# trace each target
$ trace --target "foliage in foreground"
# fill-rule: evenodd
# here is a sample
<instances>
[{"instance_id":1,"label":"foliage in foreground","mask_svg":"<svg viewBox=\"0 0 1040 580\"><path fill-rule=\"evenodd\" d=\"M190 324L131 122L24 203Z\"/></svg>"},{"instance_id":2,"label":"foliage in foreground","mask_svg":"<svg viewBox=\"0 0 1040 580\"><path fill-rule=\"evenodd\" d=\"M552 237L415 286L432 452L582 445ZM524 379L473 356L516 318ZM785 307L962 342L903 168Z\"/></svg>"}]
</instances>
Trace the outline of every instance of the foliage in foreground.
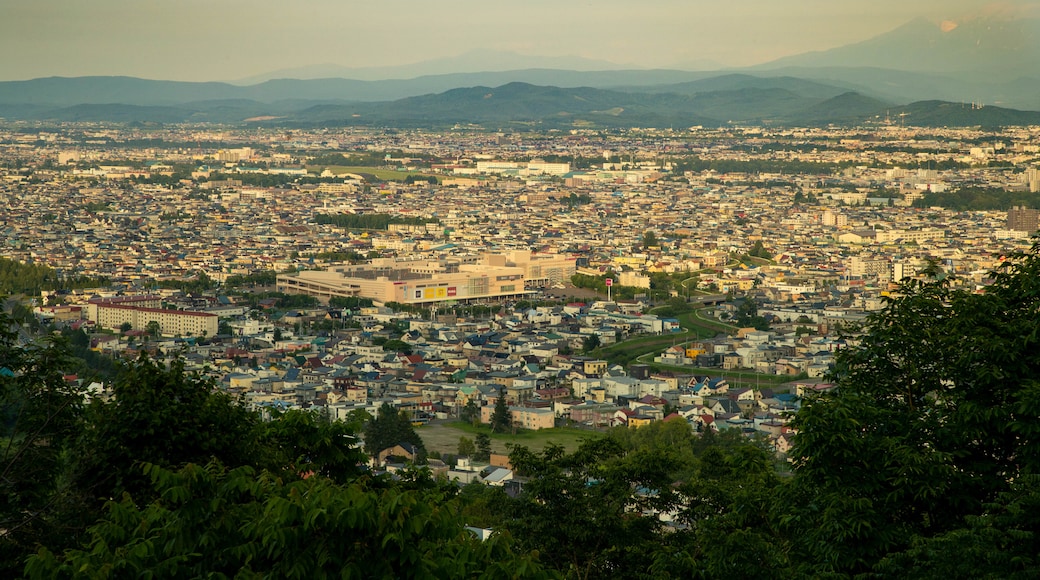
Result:
<instances>
[{"instance_id":1,"label":"foliage in foreground","mask_svg":"<svg viewBox=\"0 0 1040 580\"><path fill-rule=\"evenodd\" d=\"M242 577L453 577L688 578L756 577L1036 578L1040 570L1040 357L1040 249L1036 248L1001 269L984 295L964 291L943 280L909 282L871 321L859 347L838 353L833 392L810 396L793 424L798 428L792 477L777 477L768 448L735 432L697 435L685 421L672 420L582 443L572 455L551 444L539 452L515 446L509 458L525 482L518 496L478 484L459 489L416 471L397 481L365 475L353 445L358 426L330 423L310 414L290 414L262 424L234 401L176 366L138 360L116 386L116 399L88 404L61 379L62 344L21 345L2 323L0 371L5 445L0 544L6 575L111 577L132 575ZM498 533L482 544L463 531L463 524L491 525ZM368 428L390 432L401 416L389 413Z\"/></svg>"},{"instance_id":2,"label":"foliage in foreground","mask_svg":"<svg viewBox=\"0 0 1040 580\"><path fill-rule=\"evenodd\" d=\"M412 490L389 486L380 489L360 483L342 486L322 477L288 480L248 467L229 469L215 462L203 466L191 464L175 471L145 463L143 470L150 478L158 499L140 508L129 495L117 502L110 502L102 519L90 529L85 547L67 551L60 557L44 548L29 561L26 572L32 579L99 574L108 577L152 576L156 577L269 578L510 578L547 577L529 557L514 556L507 537L497 536L483 543L463 527L452 502L435 488Z\"/></svg>"},{"instance_id":3,"label":"foliage in foreground","mask_svg":"<svg viewBox=\"0 0 1040 580\"><path fill-rule=\"evenodd\" d=\"M872 317L870 329L859 348L842 351L834 375L838 390L810 399L796 419L795 476L790 491L793 510L785 519L798 538L796 555L807 571L857 575L880 571L903 577L929 577L930 566L945 567L959 561L957 576L1034 577L1040 569L1036 525L1026 525L1016 513L1039 500L1035 483L1040 465L1040 254L1036 245L1032 251L1005 265L983 295L952 287L948 280L908 283L887 308ZM961 558L954 539L964 541L964 547L981 544L996 550L987 558L968 562ZM1013 553L1029 553L1028 558L998 556Z\"/></svg>"}]
</instances>

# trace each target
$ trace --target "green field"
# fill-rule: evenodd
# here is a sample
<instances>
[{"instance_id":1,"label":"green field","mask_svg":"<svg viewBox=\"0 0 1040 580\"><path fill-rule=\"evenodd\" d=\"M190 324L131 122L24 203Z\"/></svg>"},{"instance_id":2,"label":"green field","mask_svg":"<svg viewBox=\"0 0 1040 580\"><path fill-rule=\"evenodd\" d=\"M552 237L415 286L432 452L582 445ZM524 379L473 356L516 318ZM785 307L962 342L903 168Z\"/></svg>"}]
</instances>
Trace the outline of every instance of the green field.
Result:
<instances>
[{"instance_id":1,"label":"green field","mask_svg":"<svg viewBox=\"0 0 1040 580\"><path fill-rule=\"evenodd\" d=\"M800 377L768 375L745 371L724 371L718 368L703 368L666 365L652 362L654 357L668 347L713 337L720 333L733 334L738 327L701 316L702 308L676 316L685 332L662 335L641 336L598 349L591 353L613 363L625 365L638 362L657 370L666 370L684 374L704 375L713 377L724 376L732 387L769 388Z\"/></svg>"},{"instance_id":2,"label":"green field","mask_svg":"<svg viewBox=\"0 0 1040 580\"><path fill-rule=\"evenodd\" d=\"M699 317L699 309L677 315L678 323L686 331L661 335L640 336L601 348L594 352L592 356L598 356L615 364L627 364L642 356L650 354L656 354L673 345L713 337L720 333L730 334L735 331L737 327Z\"/></svg>"},{"instance_id":3,"label":"green field","mask_svg":"<svg viewBox=\"0 0 1040 580\"><path fill-rule=\"evenodd\" d=\"M437 177L437 176L421 172L392 170L388 169L374 167L354 166L308 166L308 171L319 171L327 169L336 175L340 175L349 173L374 175L377 179L387 181L404 181L408 176L431 177Z\"/></svg>"},{"instance_id":4,"label":"green field","mask_svg":"<svg viewBox=\"0 0 1040 580\"><path fill-rule=\"evenodd\" d=\"M656 370L666 370L681 374L725 378L729 386L735 388L750 388L754 389L767 388L775 388L780 384L805 377L801 375L797 376L764 374L747 371L724 370L719 368L702 368L698 367L666 365L652 362L652 357L647 357L651 360L639 360Z\"/></svg>"},{"instance_id":5,"label":"green field","mask_svg":"<svg viewBox=\"0 0 1040 580\"><path fill-rule=\"evenodd\" d=\"M512 446L521 445L533 450L542 450L546 444L551 443L562 446L569 452L575 451L583 439L599 438L603 436L602 432L572 428L558 428L535 431L521 430L515 435L509 433L497 434L491 433L488 427L484 425L476 427L462 421L435 423L416 428L416 432L421 436L428 451L435 451L453 454L457 452L459 438L464 436L472 440L479 432L490 433L493 452L507 454Z\"/></svg>"}]
</instances>

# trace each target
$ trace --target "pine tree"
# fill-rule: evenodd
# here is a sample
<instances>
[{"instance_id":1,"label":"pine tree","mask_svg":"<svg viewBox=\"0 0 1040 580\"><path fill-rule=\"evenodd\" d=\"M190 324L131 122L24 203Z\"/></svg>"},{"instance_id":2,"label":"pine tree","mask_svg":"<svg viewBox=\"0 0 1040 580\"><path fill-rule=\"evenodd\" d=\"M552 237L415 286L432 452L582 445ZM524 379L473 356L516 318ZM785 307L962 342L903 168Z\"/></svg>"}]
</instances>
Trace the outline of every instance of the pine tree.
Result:
<instances>
[{"instance_id":1,"label":"pine tree","mask_svg":"<svg viewBox=\"0 0 1040 580\"><path fill-rule=\"evenodd\" d=\"M481 461L485 461L490 458L491 450L491 441L490 436L486 433L477 433L475 440L476 453L474 455L474 459Z\"/></svg>"},{"instance_id":2,"label":"pine tree","mask_svg":"<svg viewBox=\"0 0 1040 580\"><path fill-rule=\"evenodd\" d=\"M498 400L496 400L495 409L491 418L491 427L493 432L498 433L505 432L509 429L511 422L511 417L502 391L500 388Z\"/></svg>"},{"instance_id":3,"label":"pine tree","mask_svg":"<svg viewBox=\"0 0 1040 580\"><path fill-rule=\"evenodd\" d=\"M474 400L470 399L466 404L460 413L460 420L476 425L480 418L480 412Z\"/></svg>"},{"instance_id":4,"label":"pine tree","mask_svg":"<svg viewBox=\"0 0 1040 580\"><path fill-rule=\"evenodd\" d=\"M393 407L385 402L380 408L376 416L365 425L365 452L374 457L381 451L400 443L410 443L418 449L420 456L425 456L425 447L421 438L415 431L407 414Z\"/></svg>"}]
</instances>

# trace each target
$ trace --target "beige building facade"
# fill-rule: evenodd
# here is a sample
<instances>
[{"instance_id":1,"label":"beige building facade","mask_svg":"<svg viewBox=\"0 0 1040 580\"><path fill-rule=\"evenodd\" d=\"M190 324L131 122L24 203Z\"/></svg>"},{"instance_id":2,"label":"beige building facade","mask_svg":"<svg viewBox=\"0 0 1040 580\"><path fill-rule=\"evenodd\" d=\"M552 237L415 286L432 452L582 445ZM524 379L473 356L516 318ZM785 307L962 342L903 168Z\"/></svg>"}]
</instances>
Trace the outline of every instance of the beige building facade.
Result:
<instances>
[{"instance_id":1,"label":"beige building facade","mask_svg":"<svg viewBox=\"0 0 1040 580\"><path fill-rule=\"evenodd\" d=\"M377 260L369 264L335 266L321 271L305 271L279 275L277 279L278 291L291 294L306 294L326 300L332 297L367 297L378 303L431 304L455 301L465 302L486 299L523 298L533 287L564 281L574 274L574 259L552 255L540 256L525 252L512 252L507 254L493 254L445 260Z\"/></svg>"},{"instance_id":2,"label":"beige building facade","mask_svg":"<svg viewBox=\"0 0 1040 580\"><path fill-rule=\"evenodd\" d=\"M99 327L117 329L128 322L133 330L147 330L150 322L159 323L159 333L168 336L212 336L217 335L219 316L209 313L172 310L115 304L91 304L88 309L88 318Z\"/></svg>"}]
</instances>

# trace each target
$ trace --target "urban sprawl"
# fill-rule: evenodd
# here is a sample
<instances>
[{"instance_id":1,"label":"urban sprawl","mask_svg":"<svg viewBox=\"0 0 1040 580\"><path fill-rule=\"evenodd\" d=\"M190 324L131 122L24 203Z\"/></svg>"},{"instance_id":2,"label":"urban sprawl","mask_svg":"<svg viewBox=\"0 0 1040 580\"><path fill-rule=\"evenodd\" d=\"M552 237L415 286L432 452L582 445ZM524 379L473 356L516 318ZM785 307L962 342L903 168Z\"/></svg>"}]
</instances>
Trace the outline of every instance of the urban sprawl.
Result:
<instances>
[{"instance_id":1,"label":"urban sprawl","mask_svg":"<svg viewBox=\"0 0 1040 580\"><path fill-rule=\"evenodd\" d=\"M805 389L822 389L836 350L855 340L855 328L907 279L939 276L981 293L1003 260L1029 247L1037 225L1037 204L972 208L941 201L966 191L1035 194L1040 190L1040 127L991 132L969 129L922 129L891 121L867 128L797 129L752 128L544 132L528 131L223 128L208 126L9 125L0 130L0 241L5 259L52 268L60 280L94 281L22 296L42 321L87 331L94 349L118 358L147 352L178 353L188 365L259 408L318 408L336 419L391 403L421 422L460 417L469 406L485 424L503 395L515 428L638 426L676 416L702 429L737 429L765 436L783 454L791 436L786 424ZM628 340L662 336L655 349L618 362ZM303 297L287 307L278 296Z\"/></svg>"}]
</instances>

